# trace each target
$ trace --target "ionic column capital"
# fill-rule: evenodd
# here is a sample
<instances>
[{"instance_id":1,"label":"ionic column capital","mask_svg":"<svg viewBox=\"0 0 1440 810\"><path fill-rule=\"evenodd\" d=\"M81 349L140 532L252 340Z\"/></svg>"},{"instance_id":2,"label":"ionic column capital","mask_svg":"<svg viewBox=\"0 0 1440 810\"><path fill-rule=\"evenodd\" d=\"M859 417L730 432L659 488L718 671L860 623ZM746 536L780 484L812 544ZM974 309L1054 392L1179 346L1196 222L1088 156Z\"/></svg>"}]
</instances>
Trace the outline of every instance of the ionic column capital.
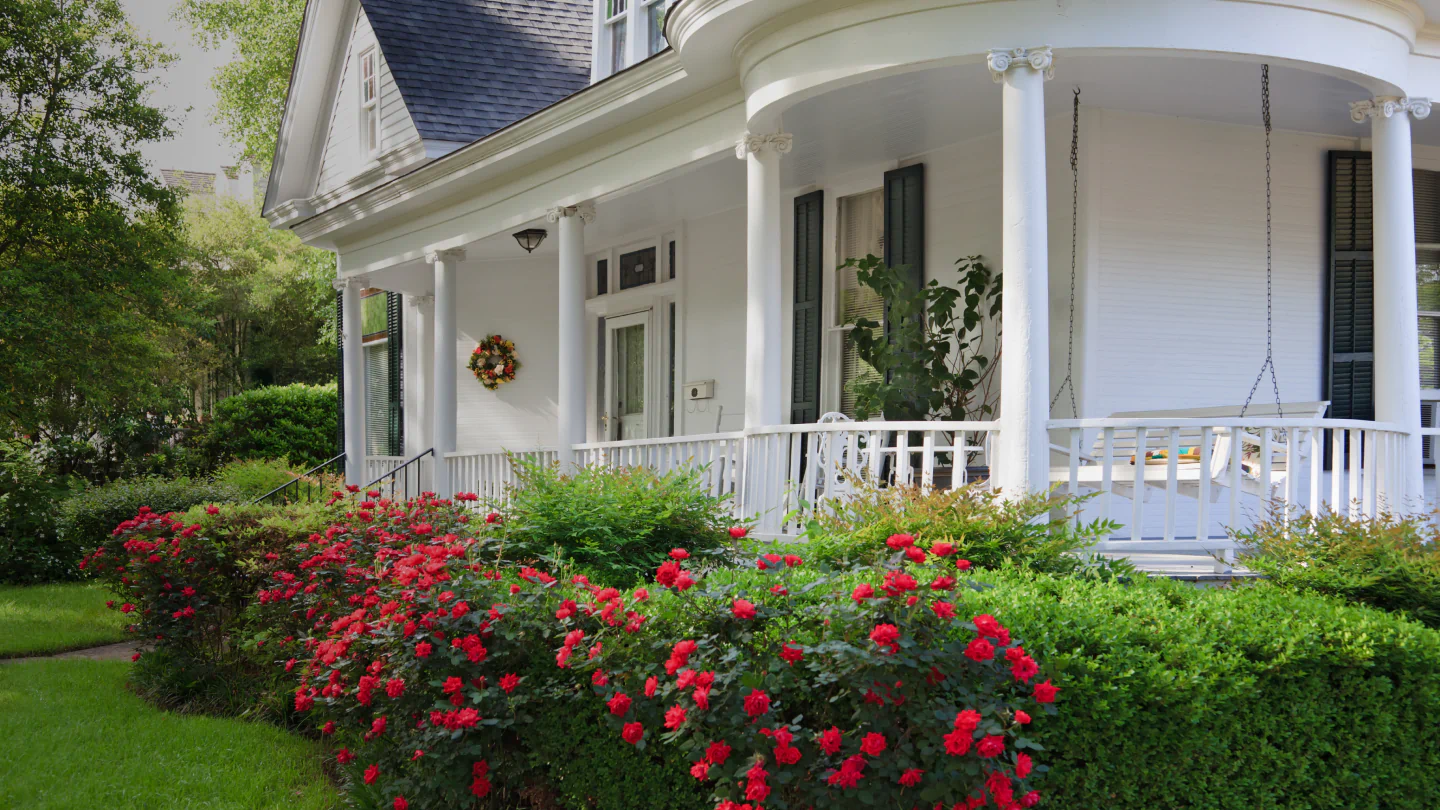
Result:
<instances>
[{"instance_id":1,"label":"ionic column capital","mask_svg":"<svg viewBox=\"0 0 1440 810\"><path fill-rule=\"evenodd\" d=\"M735 149L736 157L742 160L752 153L759 153L771 151L781 155L790 153L793 146L793 134L779 132L768 134L756 134L747 132L738 141Z\"/></svg>"},{"instance_id":2,"label":"ionic column capital","mask_svg":"<svg viewBox=\"0 0 1440 810\"><path fill-rule=\"evenodd\" d=\"M594 222L596 215L593 203L583 203L572 206L559 206L549 209L546 215L547 221L552 223L559 222L562 218L571 217L578 217L587 225Z\"/></svg>"},{"instance_id":3,"label":"ionic column capital","mask_svg":"<svg viewBox=\"0 0 1440 810\"><path fill-rule=\"evenodd\" d=\"M987 58L987 65L995 83L1002 83L1004 74L1010 69L1028 67L1041 73L1046 80L1054 78L1053 53L1050 45L1035 48L992 49Z\"/></svg>"},{"instance_id":4,"label":"ionic column capital","mask_svg":"<svg viewBox=\"0 0 1440 810\"><path fill-rule=\"evenodd\" d=\"M362 290L368 288L370 279L367 277L350 276L346 277L341 277L333 280L331 286L337 291L343 291L352 287L358 290Z\"/></svg>"},{"instance_id":5,"label":"ionic column capital","mask_svg":"<svg viewBox=\"0 0 1440 810\"><path fill-rule=\"evenodd\" d=\"M433 295L416 295L414 296L406 296L405 300L408 306L412 308L417 309L433 304L434 300Z\"/></svg>"},{"instance_id":6,"label":"ionic column capital","mask_svg":"<svg viewBox=\"0 0 1440 810\"><path fill-rule=\"evenodd\" d=\"M426 262L432 265L440 262L453 263L457 263L463 261L466 257L466 253L464 249L460 248L449 248L451 249L431 250L426 252Z\"/></svg>"},{"instance_id":7,"label":"ionic column capital","mask_svg":"<svg viewBox=\"0 0 1440 810\"><path fill-rule=\"evenodd\" d=\"M1350 117L1356 123L1364 123L1367 119L1388 118L1407 113L1417 120L1424 119L1430 114L1431 104L1430 99L1392 96L1379 96L1374 98L1350 103Z\"/></svg>"}]
</instances>

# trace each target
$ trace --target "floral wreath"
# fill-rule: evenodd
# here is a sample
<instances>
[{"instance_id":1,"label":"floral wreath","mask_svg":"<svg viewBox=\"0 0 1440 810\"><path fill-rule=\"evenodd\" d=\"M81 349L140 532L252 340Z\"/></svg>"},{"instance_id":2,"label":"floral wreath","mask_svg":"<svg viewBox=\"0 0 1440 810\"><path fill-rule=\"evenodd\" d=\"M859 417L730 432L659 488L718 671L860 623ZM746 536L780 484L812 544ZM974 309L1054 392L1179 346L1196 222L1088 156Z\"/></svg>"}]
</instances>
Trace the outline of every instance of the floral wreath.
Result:
<instances>
[{"instance_id":1,"label":"floral wreath","mask_svg":"<svg viewBox=\"0 0 1440 810\"><path fill-rule=\"evenodd\" d=\"M477 345L469 360L468 367L485 388L493 391L503 384L514 380L521 365L516 357L514 343L497 334L488 336Z\"/></svg>"}]
</instances>

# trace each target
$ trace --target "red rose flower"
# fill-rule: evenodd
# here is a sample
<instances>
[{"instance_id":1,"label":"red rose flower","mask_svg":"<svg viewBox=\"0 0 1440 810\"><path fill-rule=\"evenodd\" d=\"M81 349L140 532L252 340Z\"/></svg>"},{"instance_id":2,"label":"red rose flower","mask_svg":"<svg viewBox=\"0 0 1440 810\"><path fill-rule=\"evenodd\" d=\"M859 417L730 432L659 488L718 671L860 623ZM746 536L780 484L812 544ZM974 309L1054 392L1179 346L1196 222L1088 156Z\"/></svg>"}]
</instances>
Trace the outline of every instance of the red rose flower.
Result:
<instances>
[{"instance_id":1,"label":"red rose flower","mask_svg":"<svg viewBox=\"0 0 1440 810\"><path fill-rule=\"evenodd\" d=\"M1034 687L1034 696L1036 701L1040 703L1053 703L1059 688L1052 685L1051 681L1047 679L1045 682L1038 684Z\"/></svg>"},{"instance_id":2,"label":"red rose flower","mask_svg":"<svg viewBox=\"0 0 1440 810\"><path fill-rule=\"evenodd\" d=\"M798 663L803 659L804 653L801 648L792 646L792 642L786 642L782 647L779 653L779 657L791 665Z\"/></svg>"},{"instance_id":3,"label":"red rose flower","mask_svg":"<svg viewBox=\"0 0 1440 810\"><path fill-rule=\"evenodd\" d=\"M969 752L972 742L971 732L963 731L958 729L944 735L943 739L947 755L956 756L962 756Z\"/></svg>"},{"instance_id":4,"label":"red rose flower","mask_svg":"<svg viewBox=\"0 0 1440 810\"><path fill-rule=\"evenodd\" d=\"M871 732L867 734L863 739L860 748L861 753L873 757L877 756L885 750L887 745L886 740L883 734Z\"/></svg>"},{"instance_id":5,"label":"red rose flower","mask_svg":"<svg viewBox=\"0 0 1440 810\"><path fill-rule=\"evenodd\" d=\"M992 644L983 638L977 638L971 640L967 646L965 653L967 657L975 661L980 662L991 660L994 656L994 649Z\"/></svg>"},{"instance_id":6,"label":"red rose flower","mask_svg":"<svg viewBox=\"0 0 1440 810\"><path fill-rule=\"evenodd\" d=\"M414 650L416 657L425 658L431 654L433 648L430 643L421 641L415 646Z\"/></svg>"},{"instance_id":7,"label":"red rose flower","mask_svg":"<svg viewBox=\"0 0 1440 810\"><path fill-rule=\"evenodd\" d=\"M955 616L954 606L948 602L942 601L936 601L931 607L936 616L943 619L951 619Z\"/></svg>"},{"instance_id":8,"label":"red rose flower","mask_svg":"<svg viewBox=\"0 0 1440 810\"><path fill-rule=\"evenodd\" d=\"M842 743L842 732L836 727L832 726L831 728L821 733L817 739L817 744L824 753L831 756L835 755L840 750Z\"/></svg>"},{"instance_id":9,"label":"red rose flower","mask_svg":"<svg viewBox=\"0 0 1440 810\"><path fill-rule=\"evenodd\" d=\"M342 765L347 764L355 759L355 755L348 750L348 748L342 748L336 755L337 762Z\"/></svg>"},{"instance_id":10,"label":"red rose flower","mask_svg":"<svg viewBox=\"0 0 1440 810\"><path fill-rule=\"evenodd\" d=\"M748 530L743 527L737 526L729 529L729 534L733 539L738 540L743 538L748 534Z\"/></svg>"},{"instance_id":11,"label":"red rose flower","mask_svg":"<svg viewBox=\"0 0 1440 810\"><path fill-rule=\"evenodd\" d=\"M898 781L902 785L908 787L913 787L917 785L921 782L924 770L915 768L905 770Z\"/></svg>"},{"instance_id":12,"label":"red rose flower","mask_svg":"<svg viewBox=\"0 0 1440 810\"><path fill-rule=\"evenodd\" d=\"M393 806L394 810L408 810L409 806L407 800L402 796L398 796L394 799Z\"/></svg>"},{"instance_id":13,"label":"red rose flower","mask_svg":"<svg viewBox=\"0 0 1440 810\"><path fill-rule=\"evenodd\" d=\"M869 637L883 652L892 653L898 650L899 628L895 625L882 623L875 626Z\"/></svg>"},{"instance_id":14,"label":"red rose flower","mask_svg":"<svg viewBox=\"0 0 1440 810\"><path fill-rule=\"evenodd\" d=\"M1000 755L1004 750L1004 737L996 735L988 735L983 738L977 747L978 755L983 758L992 758Z\"/></svg>"},{"instance_id":15,"label":"red rose flower","mask_svg":"<svg viewBox=\"0 0 1440 810\"><path fill-rule=\"evenodd\" d=\"M520 678L516 674L510 673L502 676L499 681L499 685L506 694L511 694L520 682Z\"/></svg>"},{"instance_id":16,"label":"red rose flower","mask_svg":"<svg viewBox=\"0 0 1440 810\"><path fill-rule=\"evenodd\" d=\"M851 596L852 600L859 604L863 604L864 600L874 598L875 592L872 586L867 583L862 583L853 590Z\"/></svg>"},{"instance_id":17,"label":"red rose flower","mask_svg":"<svg viewBox=\"0 0 1440 810\"><path fill-rule=\"evenodd\" d=\"M612 715L618 716L622 716L628 712L632 704L632 699L623 692L618 692L606 703Z\"/></svg>"},{"instance_id":18,"label":"red rose flower","mask_svg":"<svg viewBox=\"0 0 1440 810\"><path fill-rule=\"evenodd\" d=\"M965 709L957 714L953 726L957 730L962 731L967 734L971 734L978 727L981 717L979 713L972 709Z\"/></svg>"},{"instance_id":19,"label":"red rose flower","mask_svg":"<svg viewBox=\"0 0 1440 810\"><path fill-rule=\"evenodd\" d=\"M655 676L650 676L646 681L644 689L644 694L646 698L653 698L658 687L658 678Z\"/></svg>"},{"instance_id":20,"label":"red rose flower","mask_svg":"<svg viewBox=\"0 0 1440 810\"><path fill-rule=\"evenodd\" d=\"M1015 713L1014 717L1016 724L1025 725L1030 723L1032 719L1029 714L1018 709Z\"/></svg>"},{"instance_id":21,"label":"red rose flower","mask_svg":"<svg viewBox=\"0 0 1440 810\"><path fill-rule=\"evenodd\" d=\"M1021 779L1027 778L1032 771L1033 767L1033 762L1030 756L1022 752L1017 754L1015 772L1017 777Z\"/></svg>"},{"instance_id":22,"label":"red rose flower","mask_svg":"<svg viewBox=\"0 0 1440 810\"><path fill-rule=\"evenodd\" d=\"M942 541L931 544L930 553L942 557L948 556L955 552L955 546L949 542Z\"/></svg>"},{"instance_id":23,"label":"red rose flower","mask_svg":"<svg viewBox=\"0 0 1440 810\"><path fill-rule=\"evenodd\" d=\"M892 549L897 551L912 546L914 542L913 536L906 534L895 534L886 539L886 545Z\"/></svg>"},{"instance_id":24,"label":"red rose flower","mask_svg":"<svg viewBox=\"0 0 1440 810\"><path fill-rule=\"evenodd\" d=\"M368 785L374 783L378 777L379 773L379 769L377 764L372 764L366 768L363 774L363 782Z\"/></svg>"},{"instance_id":25,"label":"red rose flower","mask_svg":"<svg viewBox=\"0 0 1440 810\"><path fill-rule=\"evenodd\" d=\"M735 617L744 620L754 619L756 616L755 605L747 600L741 599L735 599L732 605L732 612Z\"/></svg>"},{"instance_id":26,"label":"red rose flower","mask_svg":"<svg viewBox=\"0 0 1440 810\"><path fill-rule=\"evenodd\" d=\"M688 559L690 556L689 552L683 548L673 548L669 553L670 558L678 561Z\"/></svg>"},{"instance_id":27,"label":"red rose flower","mask_svg":"<svg viewBox=\"0 0 1440 810\"><path fill-rule=\"evenodd\" d=\"M914 563L923 563L926 558L926 552L918 546L912 546L905 548L905 556Z\"/></svg>"},{"instance_id":28,"label":"red rose flower","mask_svg":"<svg viewBox=\"0 0 1440 810\"><path fill-rule=\"evenodd\" d=\"M677 704L666 711L664 722L665 729L674 730L680 728L684 723L686 719L686 710Z\"/></svg>"},{"instance_id":29,"label":"red rose flower","mask_svg":"<svg viewBox=\"0 0 1440 810\"><path fill-rule=\"evenodd\" d=\"M702 759L692 764L690 770L690 774L696 779L702 781L708 778L708 772L711 764L704 759Z\"/></svg>"},{"instance_id":30,"label":"red rose flower","mask_svg":"<svg viewBox=\"0 0 1440 810\"><path fill-rule=\"evenodd\" d=\"M643 725L638 722L625 723L622 732L622 739L626 742L633 745L638 744L644 736L644 732Z\"/></svg>"},{"instance_id":31,"label":"red rose flower","mask_svg":"<svg viewBox=\"0 0 1440 810\"><path fill-rule=\"evenodd\" d=\"M743 703L744 709L747 715L752 718L756 718L767 713L770 709L770 697L764 692L757 689L752 689L751 693L745 697Z\"/></svg>"},{"instance_id":32,"label":"red rose flower","mask_svg":"<svg viewBox=\"0 0 1440 810\"><path fill-rule=\"evenodd\" d=\"M956 568L961 571L969 571L973 564L967 559L958 559L956 562Z\"/></svg>"}]
</instances>

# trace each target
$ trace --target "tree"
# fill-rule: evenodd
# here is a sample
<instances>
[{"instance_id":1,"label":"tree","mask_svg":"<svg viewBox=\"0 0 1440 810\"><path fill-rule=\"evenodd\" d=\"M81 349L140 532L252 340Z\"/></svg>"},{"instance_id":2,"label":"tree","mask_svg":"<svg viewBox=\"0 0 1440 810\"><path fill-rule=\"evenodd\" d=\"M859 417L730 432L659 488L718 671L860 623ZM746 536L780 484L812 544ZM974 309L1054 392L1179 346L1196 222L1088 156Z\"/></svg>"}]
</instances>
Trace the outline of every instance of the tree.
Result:
<instances>
[{"instance_id":1,"label":"tree","mask_svg":"<svg viewBox=\"0 0 1440 810\"><path fill-rule=\"evenodd\" d=\"M176 15L191 26L201 44L208 48L218 47L228 42L235 47L238 57L220 69L211 84L217 95L216 118L232 141L243 145L246 159L259 170L267 172L272 163L305 8L305 0L182 0Z\"/></svg>"},{"instance_id":2,"label":"tree","mask_svg":"<svg viewBox=\"0 0 1440 810\"><path fill-rule=\"evenodd\" d=\"M169 372L176 336L187 328L190 296L185 266L177 261L179 208L175 195L147 170L138 150L142 143L171 137L165 112L146 103L156 73L171 60L157 45L135 34L116 0L0 0L0 302L0 429L39 438L67 437L84 445L106 424L152 420L169 411L183 382Z\"/></svg>"},{"instance_id":3,"label":"tree","mask_svg":"<svg viewBox=\"0 0 1440 810\"><path fill-rule=\"evenodd\" d=\"M334 261L331 254L304 246L291 232L273 229L246 203L232 199L195 198L186 203L187 253L202 316L197 343L188 351L196 383L198 405L208 412L215 400L258 384L322 383L334 380L334 343L325 344L316 338L333 318L334 294L329 283L334 277Z\"/></svg>"}]
</instances>

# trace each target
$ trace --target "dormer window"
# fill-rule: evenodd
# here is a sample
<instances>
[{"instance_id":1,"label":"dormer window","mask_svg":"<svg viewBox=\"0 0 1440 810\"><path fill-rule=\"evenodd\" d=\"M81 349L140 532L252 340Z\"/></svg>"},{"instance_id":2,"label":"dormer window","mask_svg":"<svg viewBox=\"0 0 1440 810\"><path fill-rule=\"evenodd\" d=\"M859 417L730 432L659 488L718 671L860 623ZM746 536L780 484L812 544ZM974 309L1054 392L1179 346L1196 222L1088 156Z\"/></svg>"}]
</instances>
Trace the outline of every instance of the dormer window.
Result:
<instances>
[{"instance_id":1,"label":"dormer window","mask_svg":"<svg viewBox=\"0 0 1440 810\"><path fill-rule=\"evenodd\" d=\"M381 140L381 125L378 98L378 61L377 50L373 47L364 51L360 56L360 76L359 91L361 147L363 156L367 158L375 157L379 152Z\"/></svg>"},{"instance_id":2,"label":"dormer window","mask_svg":"<svg viewBox=\"0 0 1440 810\"><path fill-rule=\"evenodd\" d=\"M664 32L665 13L674 0L597 0L595 56L593 79L598 80L645 59L667 47Z\"/></svg>"}]
</instances>

